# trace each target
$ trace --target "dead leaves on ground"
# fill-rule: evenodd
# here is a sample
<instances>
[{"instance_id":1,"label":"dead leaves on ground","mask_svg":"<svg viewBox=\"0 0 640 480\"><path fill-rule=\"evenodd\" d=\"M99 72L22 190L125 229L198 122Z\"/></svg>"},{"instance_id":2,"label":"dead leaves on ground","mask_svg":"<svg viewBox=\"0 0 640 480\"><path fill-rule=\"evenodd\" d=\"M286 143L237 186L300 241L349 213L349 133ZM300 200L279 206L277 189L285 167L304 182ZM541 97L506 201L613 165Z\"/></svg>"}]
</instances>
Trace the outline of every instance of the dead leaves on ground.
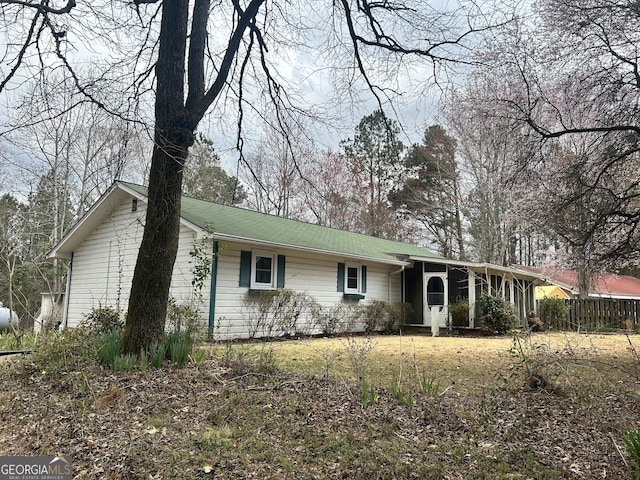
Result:
<instances>
[{"instance_id":1,"label":"dead leaves on ground","mask_svg":"<svg viewBox=\"0 0 640 480\"><path fill-rule=\"evenodd\" d=\"M213 357L197 368L149 370L145 373L117 374L92 366L82 371L64 371L55 377L46 373L26 373L16 364L0 370L4 391L0 393L1 455L72 455L76 478L136 479L141 478L432 478L444 479L505 478L624 478L628 473L615 443L627 429L638 426L639 397L633 393L633 383L618 385L574 382L570 388L554 393L540 389L525 389L520 385L491 383L496 372L487 372L486 387L480 395L454 383L440 398L414 391L412 408L393 399L383 386L376 389L376 402L366 409L362 406L357 385L285 373L263 374L247 369L240 374Z\"/></svg>"}]
</instances>

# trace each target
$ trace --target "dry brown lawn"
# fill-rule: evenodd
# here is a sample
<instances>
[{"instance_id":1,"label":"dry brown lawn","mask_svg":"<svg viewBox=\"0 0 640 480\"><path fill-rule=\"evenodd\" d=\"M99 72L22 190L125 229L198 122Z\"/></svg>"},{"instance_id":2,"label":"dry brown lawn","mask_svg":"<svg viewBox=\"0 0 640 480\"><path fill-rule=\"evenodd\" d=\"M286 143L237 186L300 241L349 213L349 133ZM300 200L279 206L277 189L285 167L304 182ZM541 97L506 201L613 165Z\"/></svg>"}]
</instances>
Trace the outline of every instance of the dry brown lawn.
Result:
<instances>
[{"instance_id":1,"label":"dry brown lawn","mask_svg":"<svg viewBox=\"0 0 640 480\"><path fill-rule=\"evenodd\" d=\"M425 335L355 337L360 344L369 341L372 348L366 359L366 370L379 386L387 386L393 375L414 370L439 380L443 385L456 385L458 389L477 391L493 383L496 374L524 361L523 355L529 356L543 353L558 354L582 361L587 359L607 365L622 363L631 366L633 358L631 348L636 343L640 351L640 336L629 336L614 334L533 333L528 341L522 340L522 351L510 336L500 337L431 336ZM353 373L349 359L349 346L344 338L313 338L309 339L282 342L273 344L278 366L286 370L323 376L332 353L336 357L329 371L353 380Z\"/></svg>"},{"instance_id":2,"label":"dry brown lawn","mask_svg":"<svg viewBox=\"0 0 640 480\"><path fill-rule=\"evenodd\" d=\"M167 361L161 368L117 373L96 363L94 349L80 337L53 336L36 354L0 363L0 455L71 455L77 479L360 479L507 480L616 479L631 478L635 463L622 444L626 430L640 428L640 364L633 345L640 344L640 336L538 334L515 343L511 338L432 337L419 335L336 338L206 346L207 357L180 370ZM367 379L364 383L356 379L357 371ZM532 376L545 382L531 383Z\"/></svg>"}]
</instances>

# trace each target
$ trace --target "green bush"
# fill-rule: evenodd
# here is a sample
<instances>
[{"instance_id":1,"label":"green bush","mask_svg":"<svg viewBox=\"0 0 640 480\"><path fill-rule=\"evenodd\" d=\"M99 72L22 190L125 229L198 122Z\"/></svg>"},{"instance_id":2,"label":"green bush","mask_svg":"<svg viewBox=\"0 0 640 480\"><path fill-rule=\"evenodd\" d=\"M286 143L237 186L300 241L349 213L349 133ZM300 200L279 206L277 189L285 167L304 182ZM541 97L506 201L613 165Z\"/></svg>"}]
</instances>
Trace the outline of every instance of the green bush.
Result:
<instances>
[{"instance_id":1,"label":"green bush","mask_svg":"<svg viewBox=\"0 0 640 480\"><path fill-rule=\"evenodd\" d=\"M119 311L111 307L104 307L100 306L97 308L93 308L87 317L82 321L81 326L84 329L88 330L89 333L93 335L101 335L124 327L124 322Z\"/></svg>"},{"instance_id":2,"label":"green bush","mask_svg":"<svg viewBox=\"0 0 640 480\"><path fill-rule=\"evenodd\" d=\"M466 300L459 300L452 304L448 306L448 311L451 316L452 322L452 327L469 326L469 318L470 306Z\"/></svg>"},{"instance_id":3,"label":"green bush","mask_svg":"<svg viewBox=\"0 0 640 480\"><path fill-rule=\"evenodd\" d=\"M479 299L479 303L481 311L480 322L481 328L488 332L503 335L513 328L515 324L515 317L512 312L510 305L501 298L492 296L484 293Z\"/></svg>"},{"instance_id":4,"label":"green bush","mask_svg":"<svg viewBox=\"0 0 640 480\"><path fill-rule=\"evenodd\" d=\"M563 320L568 314L569 310L563 299L555 298L548 298L546 297L538 301L538 314L540 319L545 326L556 324Z\"/></svg>"},{"instance_id":5,"label":"green bush","mask_svg":"<svg viewBox=\"0 0 640 480\"><path fill-rule=\"evenodd\" d=\"M71 370L81 371L98 365L97 359L95 337L88 335L86 330L81 328L67 328L61 331L54 331L39 335L37 341L33 346L34 352L29 358L29 362L25 363L28 369L43 370L53 375L59 375L63 372Z\"/></svg>"}]
</instances>

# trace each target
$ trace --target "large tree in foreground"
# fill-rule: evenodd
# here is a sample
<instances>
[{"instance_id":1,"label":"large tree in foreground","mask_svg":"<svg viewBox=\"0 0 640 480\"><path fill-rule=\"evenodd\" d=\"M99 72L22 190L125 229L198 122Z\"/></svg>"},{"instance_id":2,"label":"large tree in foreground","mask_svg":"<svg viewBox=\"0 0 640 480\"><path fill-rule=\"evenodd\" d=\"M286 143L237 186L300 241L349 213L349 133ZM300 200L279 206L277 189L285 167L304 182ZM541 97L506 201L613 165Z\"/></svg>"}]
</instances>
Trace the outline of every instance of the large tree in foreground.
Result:
<instances>
[{"instance_id":1,"label":"large tree in foreground","mask_svg":"<svg viewBox=\"0 0 640 480\"><path fill-rule=\"evenodd\" d=\"M206 112L214 105L220 117L226 116L234 100L239 150L245 138L245 124L263 119L276 130L284 130L287 125L287 111L299 111L296 92L291 92L276 78L280 73L279 63L293 50L304 45L308 50L303 54L335 67L330 76L336 91L344 94L338 101L344 103L352 93L356 98L363 90L372 93L380 106L401 90L414 88L416 84L407 85L405 73L414 70L413 62L423 60L421 85L435 67L459 56L474 34L489 27L488 15L470 3L472 11L440 13L426 1L373 2L366 0L335 0L290 2L275 0L227 0L212 3L208 0L133 0L133 9L124 12L126 22L114 14L121 4L105 2L102 9L94 3L77 3L73 0L61 6L48 2L1 0L8 35L11 9L24 24L22 45L2 57L8 59L7 75L0 79L0 91L8 85L29 58L27 54L36 45L42 62L37 68L46 69L48 61L43 48L48 47L60 66L68 71L81 92L101 105L94 83L82 79L69 61L64 45L76 26L98 31L95 40L122 42L120 53L125 56L128 48L126 24L138 29L137 60L120 63L133 67L135 87L128 90L135 96L150 91L154 96L153 154L149 178L147 218L132 284L124 343L125 352L137 353L159 340L163 336L168 293L177 249L181 193L184 168L196 129ZM272 118L264 119L265 104L274 106ZM301 82L297 70L292 75L290 86ZM151 89L148 80L154 74L154 84ZM69 33L63 26L70 21Z\"/></svg>"},{"instance_id":2,"label":"large tree in foreground","mask_svg":"<svg viewBox=\"0 0 640 480\"><path fill-rule=\"evenodd\" d=\"M243 9L238 2L234 2L233 22L234 26L224 55L218 65L214 81L207 87L205 81L205 52L208 42L208 27L211 8L209 0L196 0L193 4L183 0L163 0L156 66L156 84L154 145L148 190L148 203L145 227L132 282L123 346L124 352L137 353L160 341L163 336L169 290L178 246L183 172L189 148L195 142L195 130L208 109L226 85L230 71L238 56L246 33L254 41L261 42L256 25L259 9L267 0L251 0Z\"/></svg>"}]
</instances>

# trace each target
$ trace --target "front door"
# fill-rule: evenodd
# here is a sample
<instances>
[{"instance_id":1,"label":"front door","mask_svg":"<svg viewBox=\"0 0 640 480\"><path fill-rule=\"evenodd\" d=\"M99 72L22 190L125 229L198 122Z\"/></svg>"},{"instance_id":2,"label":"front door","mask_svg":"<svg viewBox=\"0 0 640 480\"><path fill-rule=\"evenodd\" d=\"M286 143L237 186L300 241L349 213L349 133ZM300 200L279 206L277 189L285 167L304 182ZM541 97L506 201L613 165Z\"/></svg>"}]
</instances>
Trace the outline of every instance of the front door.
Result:
<instances>
[{"instance_id":1,"label":"front door","mask_svg":"<svg viewBox=\"0 0 640 480\"><path fill-rule=\"evenodd\" d=\"M447 277L447 273L425 273L424 280L424 303L423 324L426 326L431 326L433 310L435 311L440 327L448 327L448 298Z\"/></svg>"}]
</instances>

